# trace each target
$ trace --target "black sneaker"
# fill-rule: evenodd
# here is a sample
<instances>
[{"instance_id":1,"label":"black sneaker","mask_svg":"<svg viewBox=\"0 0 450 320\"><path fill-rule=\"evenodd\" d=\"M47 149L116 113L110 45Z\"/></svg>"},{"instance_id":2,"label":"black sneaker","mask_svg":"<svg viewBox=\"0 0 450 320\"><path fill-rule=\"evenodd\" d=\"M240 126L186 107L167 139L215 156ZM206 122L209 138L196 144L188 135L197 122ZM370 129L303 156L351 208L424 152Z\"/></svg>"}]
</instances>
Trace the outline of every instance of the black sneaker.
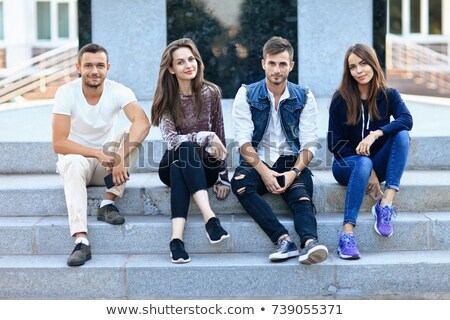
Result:
<instances>
[{"instance_id":1,"label":"black sneaker","mask_svg":"<svg viewBox=\"0 0 450 320\"><path fill-rule=\"evenodd\" d=\"M214 244L214 243L218 243L227 238L229 238L229 234L222 227L218 218L214 217L213 217L208 220L208 221L205 226L207 232L207 236L210 242Z\"/></svg>"},{"instance_id":2,"label":"black sneaker","mask_svg":"<svg viewBox=\"0 0 450 320\"><path fill-rule=\"evenodd\" d=\"M326 260L328 255L328 249L323 245L319 244L317 240L314 240L311 242L300 251L299 262L303 264L308 265L322 262Z\"/></svg>"},{"instance_id":3,"label":"black sneaker","mask_svg":"<svg viewBox=\"0 0 450 320\"><path fill-rule=\"evenodd\" d=\"M190 260L189 256L185 250L184 243L182 240L178 239L173 239L170 243L171 257L171 261L174 263L186 263L190 261Z\"/></svg>"},{"instance_id":4,"label":"black sneaker","mask_svg":"<svg viewBox=\"0 0 450 320\"><path fill-rule=\"evenodd\" d=\"M269 256L270 261L279 261L294 257L299 255L299 251L297 249L296 245L291 241L285 238L283 239L278 241L277 247L276 251Z\"/></svg>"},{"instance_id":5,"label":"black sneaker","mask_svg":"<svg viewBox=\"0 0 450 320\"><path fill-rule=\"evenodd\" d=\"M125 220L123 216L121 216L118 209L115 205L111 204L102 207L98 209L97 220L100 221L104 221L110 224L117 225L119 225L124 224Z\"/></svg>"},{"instance_id":6,"label":"black sneaker","mask_svg":"<svg viewBox=\"0 0 450 320\"><path fill-rule=\"evenodd\" d=\"M92 258L90 246L86 245L82 243L77 243L73 251L67 260L68 267L69 266L80 266L84 264L84 263Z\"/></svg>"}]
</instances>

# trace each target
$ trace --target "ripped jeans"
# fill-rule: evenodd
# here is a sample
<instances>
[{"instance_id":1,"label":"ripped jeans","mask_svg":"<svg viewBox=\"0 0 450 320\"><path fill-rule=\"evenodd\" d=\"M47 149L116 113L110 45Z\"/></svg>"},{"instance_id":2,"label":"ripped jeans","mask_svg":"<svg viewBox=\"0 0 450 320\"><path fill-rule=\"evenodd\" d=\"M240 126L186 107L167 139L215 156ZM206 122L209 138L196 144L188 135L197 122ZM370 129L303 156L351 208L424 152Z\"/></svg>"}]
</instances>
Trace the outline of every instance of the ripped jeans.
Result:
<instances>
[{"instance_id":1,"label":"ripped jeans","mask_svg":"<svg viewBox=\"0 0 450 320\"><path fill-rule=\"evenodd\" d=\"M281 235L288 234L286 229L280 222L268 204L261 196L268 192L262 179L258 172L246 162L242 161L240 165L236 169L231 184L232 191L237 197L241 204L247 212L269 237L275 245ZM302 248L308 239L317 239L317 225L315 214L314 206L312 202L313 190L313 183L310 170L306 168L294 181L285 192L281 195L293 213L295 230L300 237ZM296 161L296 156L281 156L270 169L277 172L282 173L290 170L294 165ZM299 200L305 198L310 200Z\"/></svg>"}]
</instances>

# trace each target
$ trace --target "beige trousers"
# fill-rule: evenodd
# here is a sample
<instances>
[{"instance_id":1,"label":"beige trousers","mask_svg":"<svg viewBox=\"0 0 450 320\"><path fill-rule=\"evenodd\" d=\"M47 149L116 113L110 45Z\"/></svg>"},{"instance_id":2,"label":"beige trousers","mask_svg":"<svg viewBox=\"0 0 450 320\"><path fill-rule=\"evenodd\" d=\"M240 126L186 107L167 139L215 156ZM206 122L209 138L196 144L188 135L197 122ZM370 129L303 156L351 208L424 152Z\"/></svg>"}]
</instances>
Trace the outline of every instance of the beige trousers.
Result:
<instances>
[{"instance_id":1,"label":"beige trousers","mask_svg":"<svg viewBox=\"0 0 450 320\"><path fill-rule=\"evenodd\" d=\"M87 233L87 186L105 186L104 177L108 175L109 171L95 158L88 158L81 155L73 154L69 154L61 157L57 163L57 171L60 175L63 181L71 236L77 233L83 232ZM125 184L107 189L107 192L122 198L125 188ZM136 161L139 150L137 147L129 156L129 173L131 173ZM114 142L119 145L123 142L126 132L123 132L117 136ZM114 152L117 151L118 147L112 147L107 150Z\"/></svg>"}]
</instances>

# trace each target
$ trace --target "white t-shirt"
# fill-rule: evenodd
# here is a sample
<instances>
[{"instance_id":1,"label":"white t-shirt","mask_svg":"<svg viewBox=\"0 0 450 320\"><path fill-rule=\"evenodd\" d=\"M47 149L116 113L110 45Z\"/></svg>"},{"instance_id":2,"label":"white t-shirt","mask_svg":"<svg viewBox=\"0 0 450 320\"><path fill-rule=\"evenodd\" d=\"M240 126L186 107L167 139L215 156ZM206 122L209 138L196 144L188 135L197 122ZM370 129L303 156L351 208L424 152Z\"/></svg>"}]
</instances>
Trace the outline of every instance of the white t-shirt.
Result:
<instances>
[{"instance_id":1,"label":"white t-shirt","mask_svg":"<svg viewBox=\"0 0 450 320\"><path fill-rule=\"evenodd\" d=\"M71 125L68 139L87 147L98 148L102 148L104 144L114 140L114 129L120 111L128 104L137 100L132 90L121 84L108 79L104 80L104 89L101 97L96 105L90 105L86 100L82 92L82 79L79 78L61 86L56 92L53 109L53 113L58 114L67 115L71 117Z\"/></svg>"}]
</instances>

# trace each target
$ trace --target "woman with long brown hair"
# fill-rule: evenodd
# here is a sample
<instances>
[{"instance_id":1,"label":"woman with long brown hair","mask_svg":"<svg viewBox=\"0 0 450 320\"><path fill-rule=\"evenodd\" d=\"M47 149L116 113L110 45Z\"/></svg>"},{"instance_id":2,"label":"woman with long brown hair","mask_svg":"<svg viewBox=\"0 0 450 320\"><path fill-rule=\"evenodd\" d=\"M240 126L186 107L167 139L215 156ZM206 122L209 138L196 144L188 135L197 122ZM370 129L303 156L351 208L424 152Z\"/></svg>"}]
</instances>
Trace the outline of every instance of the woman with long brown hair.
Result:
<instances>
[{"instance_id":1,"label":"woman with long brown hair","mask_svg":"<svg viewBox=\"0 0 450 320\"><path fill-rule=\"evenodd\" d=\"M211 208L208 197L207 188L213 186L213 191L219 200L225 199L229 193L230 187L226 165L227 150L224 145L225 141L224 125L221 104L221 92L218 86L204 79L204 67L200 54L193 41L188 38L182 38L169 44L164 51L161 59L159 76L151 111L152 124L160 127L162 136L168 147L161 161L159 169L159 175L162 182L171 188L171 209L172 231L170 246L172 263L185 263L190 261L189 256L185 250L183 237L191 195L199 208L205 223L207 237L211 243L217 243L229 237Z\"/></svg>"},{"instance_id":2,"label":"woman with long brown hair","mask_svg":"<svg viewBox=\"0 0 450 320\"><path fill-rule=\"evenodd\" d=\"M376 202L372 209L375 220L374 229L381 236L390 237L393 233L392 219L396 214L397 210L392 204L397 191L399 191L400 181L406 165L410 144L409 132L413 125L412 117L407 107L396 89L388 87L376 54L372 48L363 44L355 44L348 49L345 56L343 76L339 87L332 99L329 112L328 147L334 155L332 170L334 176L338 183L347 186L344 213L343 230L340 238L338 251L341 258L346 259L359 259L360 255L353 232L361 205L366 193L370 194ZM385 180L384 194L379 185Z\"/></svg>"}]
</instances>

